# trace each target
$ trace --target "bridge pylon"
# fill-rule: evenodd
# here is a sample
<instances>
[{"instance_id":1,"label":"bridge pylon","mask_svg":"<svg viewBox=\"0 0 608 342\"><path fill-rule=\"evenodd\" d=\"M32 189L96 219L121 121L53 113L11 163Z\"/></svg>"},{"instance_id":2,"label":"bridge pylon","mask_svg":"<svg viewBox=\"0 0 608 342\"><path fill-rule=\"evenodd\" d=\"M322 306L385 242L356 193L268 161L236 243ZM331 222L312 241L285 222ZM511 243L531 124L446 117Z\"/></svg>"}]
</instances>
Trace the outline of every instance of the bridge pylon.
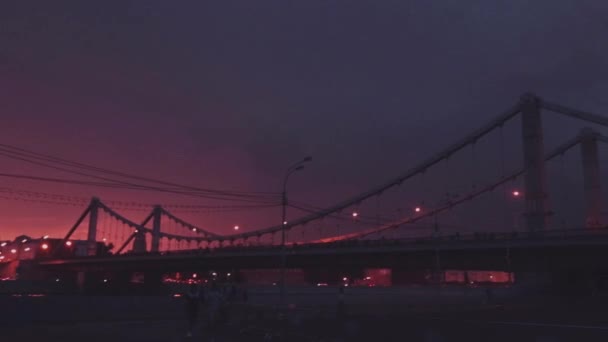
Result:
<instances>
[{"instance_id":1,"label":"bridge pylon","mask_svg":"<svg viewBox=\"0 0 608 342\"><path fill-rule=\"evenodd\" d=\"M92 256L97 255L97 225L100 200L96 197L93 197L90 204L89 209L89 222L87 238L87 255Z\"/></svg>"},{"instance_id":2,"label":"bridge pylon","mask_svg":"<svg viewBox=\"0 0 608 342\"><path fill-rule=\"evenodd\" d=\"M161 206L158 205L154 207L153 214L153 224L152 233L151 248L151 252L158 252L159 250L161 234L161 226L162 210Z\"/></svg>"},{"instance_id":3,"label":"bridge pylon","mask_svg":"<svg viewBox=\"0 0 608 342\"><path fill-rule=\"evenodd\" d=\"M602 206L599 157L597 140L598 140L599 133L588 127L582 129L580 135L580 141L583 178L585 201L585 228L596 228L601 226L601 210Z\"/></svg>"},{"instance_id":4,"label":"bridge pylon","mask_svg":"<svg viewBox=\"0 0 608 342\"><path fill-rule=\"evenodd\" d=\"M522 117L523 159L523 164L525 169L524 184L524 192L526 205L525 212L526 227L528 231L543 231L547 226L550 213L548 209L549 205L548 201L546 172L544 158L544 150L543 135L541 115L541 100L535 95L531 93L526 93L521 98L520 104Z\"/></svg>"}]
</instances>

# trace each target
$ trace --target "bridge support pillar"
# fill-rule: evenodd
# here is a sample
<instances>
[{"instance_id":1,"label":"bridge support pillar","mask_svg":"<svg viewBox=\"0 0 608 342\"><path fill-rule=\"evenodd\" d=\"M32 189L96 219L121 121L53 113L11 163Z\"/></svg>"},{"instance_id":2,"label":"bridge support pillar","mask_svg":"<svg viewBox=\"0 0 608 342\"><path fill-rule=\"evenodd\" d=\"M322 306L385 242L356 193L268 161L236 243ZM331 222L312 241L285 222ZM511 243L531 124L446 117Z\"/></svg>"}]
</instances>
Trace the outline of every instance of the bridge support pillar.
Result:
<instances>
[{"instance_id":1,"label":"bridge support pillar","mask_svg":"<svg viewBox=\"0 0 608 342\"><path fill-rule=\"evenodd\" d=\"M584 128L581 132L581 153L585 199L586 203L585 216L585 227L590 228L599 227L601 224L601 198L600 171L598 150L597 141L597 133L590 128Z\"/></svg>"},{"instance_id":2,"label":"bridge support pillar","mask_svg":"<svg viewBox=\"0 0 608 342\"><path fill-rule=\"evenodd\" d=\"M146 252L147 248L146 241L146 235L144 231L138 231L135 236L133 244L133 251L136 253L142 253Z\"/></svg>"},{"instance_id":3,"label":"bridge support pillar","mask_svg":"<svg viewBox=\"0 0 608 342\"><path fill-rule=\"evenodd\" d=\"M94 197L91 202L90 206L89 217L89 224L87 238L87 255L92 256L97 255L97 226L99 206L99 198Z\"/></svg>"},{"instance_id":4,"label":"bridge support pillar","mask_svg":"<svg viewBox=\"0 0 608 342\"><path fill-rule=\"evenodd\" d=\"M524 193L526 202L525 212L526 224L527 231L540 231L546 228L549 213L548 208L545 164L544 161L544 153L542 125L540 109L540 100L534 94L524 94L521 99L522 121L523 149L524 166L526 170L524 179L525 187Z\"/></svg>"},{"instance_id":5,"label":"bridge support pillar","mask_svg":"<svg viewBox=\"0 0 608 342\"><path fill-rule=\"evenodd\" d=\"M161 222L162 210L160 206L156 206L154 209L153 224L152 234L151 249L152 252L157 252L159 251L161 227Z\"/></svg>"}]
</instances>

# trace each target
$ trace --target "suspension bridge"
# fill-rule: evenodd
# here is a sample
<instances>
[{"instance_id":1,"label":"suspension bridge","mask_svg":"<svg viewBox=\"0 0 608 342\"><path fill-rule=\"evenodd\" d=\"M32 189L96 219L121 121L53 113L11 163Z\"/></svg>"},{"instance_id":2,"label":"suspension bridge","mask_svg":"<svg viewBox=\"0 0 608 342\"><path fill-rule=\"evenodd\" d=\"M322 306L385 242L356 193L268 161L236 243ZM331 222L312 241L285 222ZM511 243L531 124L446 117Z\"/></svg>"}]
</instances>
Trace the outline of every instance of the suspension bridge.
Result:
<instances>
[{"instance_id":1,"label":"suspension bridge","mask_svg":"<svg viewBox=\"0 0 608 342\"><path fill-rule=\"evenodd\" d=\"M184 220L162 206L154 206L145 218L137 222L126 217L98 198L93 198L57 248L69 242L76 231L85 229L89 247L86 258L65 259L57 257L44 260L40 264L51 266L72 265L106 267L114 266L169 269L173 267L221 265L232 268L277 266L282 250L278 234L287 233L286 247L290 267L305 267L315 264L361 265L389 267L405 263L419 267L489 268L510 270L532 265L537 268L550 268L556 265L601 265L608 257L604 251L608 241L608 231L603 221L599 144L608 142L608 137L586 126L551 149L545 149L543 121L553 117L540 114L565 116L590 124L608 127L608 118L547 101L529 92L510 108L439 152L392 179L332 206L320 208L296 202L286 203L289 207L308 214L275 226L221 235L212 227L202 227ZM584 203L584 217L570 227L560 226L553 218L559 214L551 208L547 173L550 162L570 152L579 146L584 198L566 200ZM453 181L457 173L431 179L434 171L470 150L474 159L476 147L497 131L499 135L498 149L490 153L491 166L499 166L495 176L487 169L474 169L469 185L460 187L458 193L446 192L424 202L412 200L413 192L431 195L430 184ZM523 218L524 224L511 226L508 213L495 224L442 224L443 218L472 203L508 207L516 196L524 200L524 213L515 215L515 220ZM503 132L516 118L520 119L521 166L507 170ZM115 246L110 256L96 256L96 245L101 242ZM387 211L390 203L411 203L410 210ZM524 182L522 189L512 193L508 185L520 179ZM372 212L375 205L377 215L366 214ZM415 224L424 222L430 223L421 227ZM408 258L393 258L396 254Z\"/></svg>"}]
</instances>

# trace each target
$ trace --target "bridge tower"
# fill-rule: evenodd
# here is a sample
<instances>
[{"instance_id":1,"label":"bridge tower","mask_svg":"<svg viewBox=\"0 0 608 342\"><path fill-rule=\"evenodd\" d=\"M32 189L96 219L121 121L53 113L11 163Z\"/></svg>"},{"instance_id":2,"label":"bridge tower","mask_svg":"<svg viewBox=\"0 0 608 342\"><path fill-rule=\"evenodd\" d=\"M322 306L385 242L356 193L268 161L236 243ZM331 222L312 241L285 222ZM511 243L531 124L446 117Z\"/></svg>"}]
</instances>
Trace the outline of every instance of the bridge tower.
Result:
<instances>
[{"instance_id":1,"label":"bridge tower","mask_svg":"<svg viewBox=\"0 0 608 342\"><path fill-rule=\"evenodd\" d=\"M548 206L546 173L544 159L544 150L542 124L540 108L541 108L541 100L533 94L527 93L521 97L522 126L523 146L523 162L525 170L524 185L524 191L526 204L525 213L526 227L528 231L540 231L546 229L549 213Z\"/></svg>"},{"instance_id":2,"label":"bridge tower","mask_svg":"<svg viewBox=\"0 0 608 342\"><path fill-rule=\"evenodd\" d=\"M585 200L586 207L585 210L585 227L590 228L595 228L601 226L601 195L599 159L597 139L598 133L590 128L583 128L580 133L581 141L581 153L583 177Z\"/></svg>"},{"instance_id":3,"label":"bridge tower","mask_svg":"<svg viewBox=\"0 0 608 342\"><path fill-rule=\"evenodd\" d=\"M87 238L87 255L92 256L97 255L97 226L99 206L100 201L98 197L94 197L91 201L89 213L89 224Z\"/></svg>"},{"instance_id":4,"label":"bridge tower","mask_svg":"<svg viewBox=\"0 0 608 342\"><path fill-rule=\"evenodd\" d=\"M160 206L156 206L154 207L153 218L153 227L152 231L151 250L153 252L157 252L159 251L161 227L162 208Z\"/></svg>"}]
</instances>

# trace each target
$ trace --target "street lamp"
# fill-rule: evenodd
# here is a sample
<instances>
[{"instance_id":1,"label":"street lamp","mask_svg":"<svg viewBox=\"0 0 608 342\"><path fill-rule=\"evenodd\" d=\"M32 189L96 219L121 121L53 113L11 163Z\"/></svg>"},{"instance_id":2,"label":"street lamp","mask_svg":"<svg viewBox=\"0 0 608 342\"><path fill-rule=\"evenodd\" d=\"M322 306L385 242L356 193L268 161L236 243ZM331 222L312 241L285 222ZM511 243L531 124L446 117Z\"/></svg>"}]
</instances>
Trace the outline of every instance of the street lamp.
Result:
<instances>
[{"instance_id":1,"label":"street lamp","mask_svg":"<svg viewBox=\"0 0 608 342\"><path fill-rule=\"evenodd\" d=\"M295 172L304 169L304 164L308 162L312 161L312 157L309 156L294 164L288 168L285 174L283 182L282 195L282 208L281 231L281 260L280 283L280 304L283 305L284 303L285 291L285 280L286 258L286 250L285 246L286 242L286 230L287 226L286 213L286 209L288 204L287 193L287 183L290 176Z\"/></svg>"},{"instance_id":2,"label":"street lamp","mask_svg":"<svg viewBox=\"0 0 608 342\"><path fill-rule=\"evenodd\" d=\"M518 230L519 228L519 215L520 215L516 209L513 213L513 228L514 230ZM522 193L522 192L516 189L512 191L511 194L514 199L518 199L521 197Z\"/></svg>"}]
</instances>

